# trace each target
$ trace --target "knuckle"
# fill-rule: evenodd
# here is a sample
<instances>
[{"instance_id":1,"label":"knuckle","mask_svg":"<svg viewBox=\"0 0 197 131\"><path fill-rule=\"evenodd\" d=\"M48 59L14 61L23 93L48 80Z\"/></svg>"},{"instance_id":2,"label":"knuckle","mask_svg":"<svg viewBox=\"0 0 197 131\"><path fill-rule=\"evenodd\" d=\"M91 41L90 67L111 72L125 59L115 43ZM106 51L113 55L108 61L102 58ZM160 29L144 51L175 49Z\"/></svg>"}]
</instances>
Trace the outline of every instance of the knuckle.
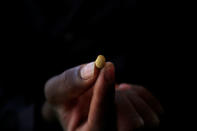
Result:
<instances>
[{"instance_id":1,"label":"knuckle","mask_svg":"<svg viewBox=\"0 0 197 131\"><path fill-rule=\"evenodd\" d=\"M44 92L46 100L51 104L54 104L56 99L55 97L56 97L55 93L56 95L56 88L54 87L57 87L56 82L57 76L56 76L54 77L53 77L46 82L44 88Z\"/></svg>"},{"instance_id":2,"label":"knuckle","mask_svg":"<svg viewBox=\"0 0 197 131\"><path fill-rule=\"evenodd\" d=\"M45 83L44 88L44 92L47 99L49 96L50 89L51 85L51 79L50 79Z\"/></svg>"}]
</instances>

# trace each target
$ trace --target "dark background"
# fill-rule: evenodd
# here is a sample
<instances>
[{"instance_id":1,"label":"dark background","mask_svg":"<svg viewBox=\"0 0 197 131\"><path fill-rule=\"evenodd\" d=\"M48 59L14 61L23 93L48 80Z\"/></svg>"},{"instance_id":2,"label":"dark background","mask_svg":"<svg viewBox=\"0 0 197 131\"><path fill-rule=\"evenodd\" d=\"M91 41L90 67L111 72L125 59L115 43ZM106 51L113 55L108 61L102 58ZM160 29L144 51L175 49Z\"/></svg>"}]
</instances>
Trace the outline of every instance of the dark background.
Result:
<instances>
[{"instance_id":1,"label":"dark background","mask_svg":"<svg viewBox=\"0 0 197 131\"><path fill-rule=\"evenodd\" d=\"M28 130L28 126L35 130L45 129L54 125L49 125L42 120L40 114L40 109L44 99L43 88L46 80L53 76L58 74L67 69L80 64L94 61L97 55L101 54L105 55L107 60L114 62L116 69L116 79L118 83L125 82L142 85L151 91L161 102L165 110L164 114L161 118L161 123L160 127L150 130L177 130L181 129L185 126L188 128L185 116L189 115L187 109L188 101L184 98L188 95L185 91L190 85L186 84L185 74L186 72L183 63L189 63L189 59L186 55L187 48L179 43L185 42L185 38L181 35L183 28L179 20L175 19L180 15L175 11L168 8L170 4L146 2L145 3L137 2L137 6L135 0L98 0L94 1L90 0L71 0L65 1L61 0L55 1L39 0L24 0L24 9L21 4L11 5L9 9L10 14L6 16L4 25L5 31L3 31L5 36L2 41L1 56L1 72L3 77L0 92L1 101L0 119L1 125L0 129L6 130L11 129L15 130L19 129Z\"/></svg>"}]
</instances>

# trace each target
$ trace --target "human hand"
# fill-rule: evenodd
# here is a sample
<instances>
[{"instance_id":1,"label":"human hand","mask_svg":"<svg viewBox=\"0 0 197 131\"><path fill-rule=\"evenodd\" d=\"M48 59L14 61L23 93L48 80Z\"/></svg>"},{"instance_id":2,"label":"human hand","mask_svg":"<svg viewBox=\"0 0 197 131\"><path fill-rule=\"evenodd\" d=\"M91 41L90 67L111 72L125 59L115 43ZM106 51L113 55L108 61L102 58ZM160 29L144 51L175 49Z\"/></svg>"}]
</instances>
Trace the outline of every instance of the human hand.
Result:
<instances>
[{"instance_id":1,"label":"human hand","mask_svg":"<svg viewBox=\"0 0 197 131\"><path fill-rule=\"evenodd\" d=\"M46 83L45 92L47 100L50 105L56 113L56 115L62 126L66 130L72 131L77 130L93 131L108 130L128 131L144 126L148 125L149 126L158 125L159 121L157 113L161 113L162 108L157 100L146 90L142 87L125 84L116 85L115 89L115 76L113 63L107 62L103 69L100 70L95 67L93 62L87 65L83 65L67 70L61 74L52 78ZM44 115L46 119L47 114L48 116L46 109Z\"/></svg>"}]
</instances>

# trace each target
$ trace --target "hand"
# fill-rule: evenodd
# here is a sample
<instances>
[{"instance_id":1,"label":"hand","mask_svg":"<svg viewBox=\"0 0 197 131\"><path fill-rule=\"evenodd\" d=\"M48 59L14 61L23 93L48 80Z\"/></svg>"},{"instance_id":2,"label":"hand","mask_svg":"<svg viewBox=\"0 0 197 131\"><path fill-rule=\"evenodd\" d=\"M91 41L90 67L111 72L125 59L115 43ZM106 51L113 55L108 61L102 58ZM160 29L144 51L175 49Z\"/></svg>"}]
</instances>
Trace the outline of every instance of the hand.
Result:
<instances>
[{"instance_id":1,"label":"hand","mask_svg":"<svg viewBox=\"0 0 197 131\"><path fill-rule=\"evenodd\" d=\"M87 131L114 130L124 131L131 130L141 127L145 125L157 125L159 121L157 114L161 112L162 108L156 99L146 90L143 87L133 86L127 84L123 84L114 86L115 84L114 78L115 76L113 63L107 62L104 68L100 71L94 67L94 62L87 65L83 65L70 69L59 75L54 77L48 81L45 88L45 92L47 100L50 106L44 106L49 108L44 108L45 110L43 112L45 118L49 118L52 113L48 110L54 109L52 110L58 115L56 115L62 126L66 130L83 130Z\"/></svg>"},{"instance_id":2,"label":"hand","mask_svg":"<svg viewBox=\"0 0 197 131\"><path fill-rule=\"evenodd\" d=\"M119 84L121 85L116 85L116 95L115 99L117 110L118 131L131 131L136 128L145 127L154 127L158 126L160 121L159 119L159 115L160 115L164 112L162 107L157 99L147 90L144 87L136 85L126 84Z\"/></svg>"}]
</instances>

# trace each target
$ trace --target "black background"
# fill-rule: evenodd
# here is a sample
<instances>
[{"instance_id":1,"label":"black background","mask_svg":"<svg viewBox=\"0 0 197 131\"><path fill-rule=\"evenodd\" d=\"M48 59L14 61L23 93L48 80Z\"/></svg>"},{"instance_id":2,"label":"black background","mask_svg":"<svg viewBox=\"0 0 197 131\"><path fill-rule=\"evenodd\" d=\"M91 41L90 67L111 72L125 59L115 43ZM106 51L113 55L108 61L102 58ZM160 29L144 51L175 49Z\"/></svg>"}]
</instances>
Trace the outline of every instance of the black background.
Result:
<instances>
[{"instance_id":1,"label":"black background","mask_svg":"<svg viewBox=\"0 0 197 131\"><path fill-rule=\"evenodd\" d=\"M107 60L114 62L117 70L117 82L126 82L143 85L151 91L161 102L164 107L165 112L161 119L161 125L156 130L178 130L184 127L189 130L190 122L187 117L189 115L188 110L190 101L185 98L190 96L186 92L190 86L186 79L190 69L184 64L188 65L193 52L188 49L185 44L179 44L188 42L186 36L181 33L185 31L181 19L180 12L171 7L170 3L162 2L158 3L152 2L137 2L137 6L133 6L134 1L129 2L127 1L85 1L82 7L74 6L69 6L65 8L64 5L69 5L71 1L62 5L62 1L52 2L44 1L25 1L25 9L16 7L22 7L18 4L14 7L10 9L11 15L6 16L5 28L1 51L2 55L1 63L2 67L2 89L6 93L0 96L3 98L1 105L7 104L10 99L14 99L17 96L22 96L27 104L35 103L37 111L44 100L42 91L46 80L54 75L58 74L67 69L80 64L89 62L94 60L98 54L102 54L106 56ZM40 127L41 123L38 116L36 116L36 129ZM74 17L68 17L73 14L64 13L73 9ZM74 10L79 10L76 14ZM77 5L76 3L71 5Z\"/></svg>"}]
</instances>

